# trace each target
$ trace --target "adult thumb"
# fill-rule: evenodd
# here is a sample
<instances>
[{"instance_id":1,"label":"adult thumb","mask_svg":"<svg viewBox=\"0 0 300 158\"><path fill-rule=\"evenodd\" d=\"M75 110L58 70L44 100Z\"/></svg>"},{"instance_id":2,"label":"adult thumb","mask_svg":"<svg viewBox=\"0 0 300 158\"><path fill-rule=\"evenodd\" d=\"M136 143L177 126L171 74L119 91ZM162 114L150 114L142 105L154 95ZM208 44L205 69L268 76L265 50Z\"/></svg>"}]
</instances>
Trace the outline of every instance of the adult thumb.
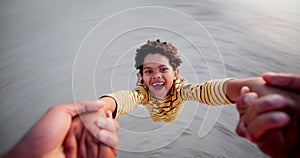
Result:
<instances>
[{"instance_id":1,"label":"adult thumb","mask_svg":"<svg viewBox=\"0 0 300 158\"><path fill-rule=\"evenodd\" d=\"M262 75L262 77L268 85L274 86L286 89L297 92L300 92L300 75L295 74L281 73L277 73L267 72Z\"/></svg>"}]
</instances>

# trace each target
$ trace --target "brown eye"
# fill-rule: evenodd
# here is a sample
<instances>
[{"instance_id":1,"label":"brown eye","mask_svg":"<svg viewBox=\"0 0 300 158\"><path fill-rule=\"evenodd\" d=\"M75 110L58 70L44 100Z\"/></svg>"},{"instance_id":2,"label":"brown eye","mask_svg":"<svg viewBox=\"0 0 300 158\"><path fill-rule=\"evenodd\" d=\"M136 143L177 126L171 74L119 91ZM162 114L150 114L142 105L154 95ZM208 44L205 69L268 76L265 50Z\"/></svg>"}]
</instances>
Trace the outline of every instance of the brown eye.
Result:
<instances>
[{"instance_id":1,"label":"brown eye","mask_svg":"<svg viewBox=\"0 0 300 158\"><path fill-rule=\"evenodd\" d=\"M145 69L144 74L151 74L152 72L152 70L146 70Z\"/></svg>"},{"instance_id":2,"label":"brown eye","mask_svg":"<svg viewBox=\"0 0 300 158\"><path fill-rule=\"evenodd\" d=\"M169 69L167 68L161 68L160 70L161 72L165 72Z\"/></svg>"}]
</instances>

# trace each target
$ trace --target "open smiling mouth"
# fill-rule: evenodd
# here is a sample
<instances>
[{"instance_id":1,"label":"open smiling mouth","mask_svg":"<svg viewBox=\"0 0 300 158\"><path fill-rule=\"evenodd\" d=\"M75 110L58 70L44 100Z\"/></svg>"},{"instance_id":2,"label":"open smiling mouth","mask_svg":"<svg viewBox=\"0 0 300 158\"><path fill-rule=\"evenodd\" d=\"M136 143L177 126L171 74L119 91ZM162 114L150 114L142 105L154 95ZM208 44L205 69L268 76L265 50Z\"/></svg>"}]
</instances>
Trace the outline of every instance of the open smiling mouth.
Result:
<instances>
[{"instance_id":1,"label":"open smiling mouth","mask_svg":"<svg viewBox=\"0 0 300 158\"><path fill-rule=\"evenodd\" d=\"M160 90L164 87L165 83L163 82L159 82L161 83L153 83L152 86L155 90Z\"/></svg>"}]
</instances>

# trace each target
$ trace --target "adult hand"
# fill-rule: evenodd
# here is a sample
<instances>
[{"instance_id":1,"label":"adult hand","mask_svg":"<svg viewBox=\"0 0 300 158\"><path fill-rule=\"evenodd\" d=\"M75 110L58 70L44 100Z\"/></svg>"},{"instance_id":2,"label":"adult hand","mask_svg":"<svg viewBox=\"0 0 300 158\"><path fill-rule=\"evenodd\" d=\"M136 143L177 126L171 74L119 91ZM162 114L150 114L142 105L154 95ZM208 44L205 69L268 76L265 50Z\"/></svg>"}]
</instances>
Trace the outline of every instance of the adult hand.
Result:
<instances>
[{"instance_id":1,"label":"adult hand","mask_svg":"<svg viewBox=\"0 0 300 158\"><path fill-rule=\"evenodd\" d=\"M24 136L15 146L4 155L4 157L32 157L30 158L39 157L63 157L75 154L69 154L75 151L69 150L64 150L64 141L71 127L72 119L80 113L87 112L97 111L101 108L97 100L94 101L84 100L74 103L66 104L54 106L49 109L42 117ZM65 149L71 149L66 147Z\"/></svg>"},{"instance_id":2,"label":"adult hand","mask_svg":"<svg viewBox=\"0 0 300 158\"><path fill-rule=\"evenodd\" d=\"M106 115L107 118L99 117L99 112L101 112L100 114L101 116L102 111L101 111L94 113L86 113L81 115L73 120L72 125L66 138L64 144L64 149L66 154L70 157L74 157L78 154L79 157L96 157L105 158L116 157L117 153L118 138L116 133L119 126L118 122L116 120L112 119L112 115L110 111L107 112ZM96 124L95 123L94 119L97 119ZM99 130L100 127L100 132Z\"/></svg>"},{"instance_id":3,"label":"adult hand","mask_svg":"<svg viewBox=\"0 0 300 158\"><path fill-rule=\"evenodd\" d=\"M268 84L272 86L273 86L295 92L299 94L300 92L300 75L296 74L280 73L264 73L262 76L262 77L266 82ZM299 103L298 105L300 106Z\"/></svg>"},{"instance_id":4,"label":"adult hand","mask_svg":"<svg viewBox=\"0 0 300 158\"><path fill-rule=\"evenodd\" d=\"M240 120L237 127L237 134L246 138L258 144L259 148L264 152L274 157L291 157L300 156L299 151L299 137L298 133L300 132L299 128L299 117L300 115L299 111L300 96L299 92L300 88L300 76L293 74L283 74L265 73L262 78L266 81L267 85L275 86L281 90L285 90L285 95L277 95L279 94L268 95L258 98L257 93L249 93L250 89L246 87L242 88L241 93L243 95L237 102L237 107L240 113Z\"/></svg>"}]
</instances>

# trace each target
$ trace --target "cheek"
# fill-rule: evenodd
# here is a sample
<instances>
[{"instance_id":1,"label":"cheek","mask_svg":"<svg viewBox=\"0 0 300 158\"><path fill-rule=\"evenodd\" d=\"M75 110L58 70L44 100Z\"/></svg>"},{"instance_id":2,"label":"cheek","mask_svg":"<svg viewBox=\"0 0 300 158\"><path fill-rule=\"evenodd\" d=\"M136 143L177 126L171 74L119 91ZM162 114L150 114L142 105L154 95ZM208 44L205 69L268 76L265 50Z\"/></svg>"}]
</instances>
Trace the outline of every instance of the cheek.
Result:
<instances>
[{"instance_id":1,"label":"cheek","mask_svg":"<svg viewBox=\"0 0 300 158\"><path fill-rule=\"evenodd\" d=\"M168 88L166 89L170 89L172 86L173 84L174 83L169 81L166 87Z\"/></svg>"},{"instance_id":2,"label":"cheek","mask_svg":"<svg viewBox=\"0 0 300 158\"><path fill-rule=\"evenodd\" d=\"M167 87L171 87L173 83L173 77L169 76L170 77L166 78L167 82Z\"/></svg>"},{"instance_id":3,"label":"cheek","mask_svg":"<svg viewBox=\"0 0 300 158\"><path fill-rule=\"evenodd\" d=\"M142 79L146 85L147 86L149 86L149 79L150 81L149 77L147 77L143 76Z\"/></svg>"},{"instance_id":4,"label":"cheek","mask_svg":"<svg viewBox=\"0 0 300 158\"><path fill-rule=\"evenodd\" d=\"M176 78L174 74L169 74L165 76L165 79L169 82L174 82L172 81L176 80Z\"/></svg>"},{"instance_id":5,"label":"cheek","mask_svg":"<svg viewBox=\"0 0 300 158\"><path fill-rule=\"evenodd\" d=\"M168 89L172 87L173 83L176 78L172 75L169 75L167 79L167 86L166 86Z\"/></svg>"}]
</instances>

